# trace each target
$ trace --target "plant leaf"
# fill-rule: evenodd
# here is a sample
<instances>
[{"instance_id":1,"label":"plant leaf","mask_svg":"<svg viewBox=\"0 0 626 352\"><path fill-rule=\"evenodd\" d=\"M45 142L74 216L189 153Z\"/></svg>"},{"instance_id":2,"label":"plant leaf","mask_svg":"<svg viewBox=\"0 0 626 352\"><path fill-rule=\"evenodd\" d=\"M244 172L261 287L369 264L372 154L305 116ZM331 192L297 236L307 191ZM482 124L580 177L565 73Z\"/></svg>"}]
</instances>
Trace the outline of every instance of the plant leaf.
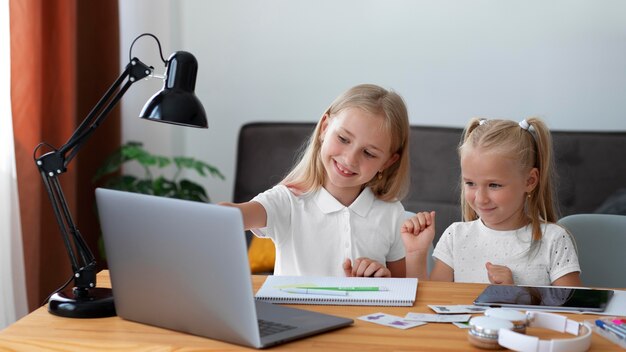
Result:
<instances>
[{"instance_id":1,"label":"plant leaf","mask_svg":"<svg viewBox=\"0 0 626 352\"><path fill-rule=\"evenodd\" d=\"M192 169L196 171L200 175L206 177L207 175L205 171L208 171L211 176L224 180L225 178L217 168L209 164L194 158L186 157L179 157L181 156L173 158L178 168L183 169Z\"/></svg>"},{"instance_id":2,"label":"plant leaf","mask_svg":"<svg viewBox=\"0 0 626 352\"><path fill-rule=\"evenodd\" d=\"M168 166L172 163L171 159L163 156L154 156L156 160L158 168L164 168Z\"/></svg>"},{"instance_id":3,"label":"plant leaf","mask_svg":"<svg viewBox=\"0 0 626 352\"><path fill-rule=\"evenodd\" d=\"M220 179L223 180L225 179L224 175L215 167L214 166L204 162L200 161L195 161L194 165L194 169L199 173L204 176L204 169L206 169L212 176Z\"/></svg>"},{"instance_id":4,"label":"plant leaf","mask_svg":"<svg viewBox=\"0 0 626 352\"><path fill-rule=\"evenodd\" d=\"M183 199L202 202L210 202L210 199L204 189L204 187L199 184L189 180L185 179L180 181L179 196L182 200Z\"/></svg>"},{"instance_id":5,"label":"plant leaf","mask_svg":"<svg viewBox=\"0 0 626 352\"><path fill-rule=\"evenodd\" d=\"M110 179L105 183L104 187L123 191L138 192L136 184L137 180L136 176L128 175L123 175L121 176L117 176Z\"/></svg>"},{"instance_id":6,"label":"plant leaf","mask_svg":"<svg viewBox=\"0 0 626 352\"><path fill-rule=\"evenodd\" d=\"M183 157L179 156L173 158L176 165L179 169L191 169L193 168L194 158L188 157Z\"/></svg>"},{"instance_id":7,"label":"plant leaf","mask_svg":"<svg viewBox=\"0 0 626 352\"><path fill-rule=\"evenodd\" d=\"M123 156L126 161L132 160L136 160L144 155L150 154L142 148L142 143L136 142L130 142L121 146L121 152Z\"/></svg>"},{"instance_id":8,"label":"plant leaf","mask_svg":"<svg viewBox=\"0 0 626 352\"><path fill-rule=\"evenodd\" d=\"M153 195L157 195L154 189L153 185L153 181L148 179L141 179L143 180L138 180L136 183L135 192L138 193Z\"/></svg>"},{"instance_id":9,"label":"plant leaf","mask_svg":"<svg viewBox=\"0 0 626 352\"><path fill-rule=\"evenodd\" d=\"M161 176L154 180L153 184L153 188L155 192L155 195L168 197L173 198L177 198L176 195L178 191L177 185L175 182L168 180Z\"/></svg>"}]
</instances>

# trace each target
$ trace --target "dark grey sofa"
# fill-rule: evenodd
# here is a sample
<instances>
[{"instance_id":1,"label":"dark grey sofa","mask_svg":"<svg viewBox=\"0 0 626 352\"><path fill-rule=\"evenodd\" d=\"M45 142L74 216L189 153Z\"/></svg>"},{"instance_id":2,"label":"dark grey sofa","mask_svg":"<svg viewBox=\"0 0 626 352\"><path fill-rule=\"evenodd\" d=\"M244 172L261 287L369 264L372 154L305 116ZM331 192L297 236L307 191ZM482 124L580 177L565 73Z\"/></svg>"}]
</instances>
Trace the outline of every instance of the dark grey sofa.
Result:
<instances>
[{"instance_id":1,"label":"dark grey sofa","mask_svg":"<svg viewBox=\"0 0 626 352\"><path fill-rule=\"evenodd\" d=\"M589 132L553 131L556 165L558 176L558 199L562 216L578 213L592 213L599 210L624 209L623 204L608 204L626 202L626 132ZM460 168L456 149L462 134L462 128L412 126L410 135L411 183L409 194L402 202L406 209L414 212L430 210L437 210L436 231L436 240L450 223L461 220L459 205ZM239 137L233 201L238 202L246 201L279 182L294 163L303 144L313 131L315 124L308 123L258 122L242 126Z\"/></svg>"}]
</instances>

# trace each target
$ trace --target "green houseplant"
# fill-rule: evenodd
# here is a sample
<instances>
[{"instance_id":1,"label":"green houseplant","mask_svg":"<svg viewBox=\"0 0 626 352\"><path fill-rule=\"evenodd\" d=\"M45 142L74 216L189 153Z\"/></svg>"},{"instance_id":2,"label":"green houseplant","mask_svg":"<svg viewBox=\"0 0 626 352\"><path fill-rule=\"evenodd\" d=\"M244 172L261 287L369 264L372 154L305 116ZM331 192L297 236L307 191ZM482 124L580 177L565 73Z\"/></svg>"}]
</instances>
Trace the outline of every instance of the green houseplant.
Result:
<instances>
[{"instance_id":1,"label":"green houseplant","mask_svg":"<svg viewBox=\"0 0 626 352\"><path fill-rule=\"evenodd\" d=\"M210 198L202 185L187 179L181 179L182 170L193 170L203 177L211 176L222 180L226 179L216 167L194 158L180 156L176 157L167 157L153 154L145 150L141 142L129 141L123 145L108 157L97 171L92 181L97 184L101 183L101 187L131 192L203 202L210 202ZM143 177L120 174L121 168L127 162L137 162L144 170ZM98 241L99 252L102 259L107 259L101 235ZM172 178L167 178L161 173L171 168L176 167Z\"/></svg>"},{"instance_id":2,"label":"green houseplant","mask_svg":"<svg viewBox=\"0 0 626 352\"><path fill-rule=\"evenodd\" d=\"M102 186L108 188L119 190L202 202L209 202L210 198L203 186L188 179L180 179L183 170L193 170L203 177L211 176L224 180L223 174L215 167L207 163L193 158L180 156L171 158L150 153L144 149L141 142L130 141L123 145L106 159L104 163L97 171L93 179L94 183L111 174L117 173L106 179ZM135 161L145 170L143 177L119 174L123 164ZM161 174L155 174L155 171L163 170L175 166L175 172L171 178L167 178Z\"/></svg>"}]
</instances>

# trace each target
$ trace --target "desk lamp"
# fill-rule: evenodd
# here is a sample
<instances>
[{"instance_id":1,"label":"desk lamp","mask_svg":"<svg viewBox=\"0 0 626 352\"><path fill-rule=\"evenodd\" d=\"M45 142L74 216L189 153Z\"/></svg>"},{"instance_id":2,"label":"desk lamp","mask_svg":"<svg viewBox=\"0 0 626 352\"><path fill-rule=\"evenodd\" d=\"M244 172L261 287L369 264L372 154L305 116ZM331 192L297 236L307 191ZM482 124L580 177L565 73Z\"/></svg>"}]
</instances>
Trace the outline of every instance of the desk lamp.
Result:
<instances>
[{"instance_id":1,"label":"desk lamp","mask_svg":"<svg viewBox=\"0 0 626 352\"><path fill-rule=\"evenodd\" d=\"M152 96L142 109L140 117L151 120L192 127L208 128L205 110L194 93L198 62L191 53L180 51L173 53L167 61L163 58L160 42L157 37L149 33L144 33L135 38L129 50L129 64L100 100L92 109L66 143L57 149L44 142L40 143L34 150L34 159L51 202L72 267L73 275L66 284L51 295L48 304L48 311L53 314L65 317L78 318L92 318L112 316L116 315L111 288L96 288L96 263L95 258L74 222L62 191L58 177L67 171L67 166L85 142L100 125L132 84L143 78L154 77L165 79L163 89ZM154 75L154 67L148 66L132 55L132 48L136 41L143 36L151 36L157 41L160 56L166 67L165 76ZM73 289L69 292L62 291L71 281L75 282ZM38 152L44 146L52 150L40 156Z\"/></svg>"}]
</instances>

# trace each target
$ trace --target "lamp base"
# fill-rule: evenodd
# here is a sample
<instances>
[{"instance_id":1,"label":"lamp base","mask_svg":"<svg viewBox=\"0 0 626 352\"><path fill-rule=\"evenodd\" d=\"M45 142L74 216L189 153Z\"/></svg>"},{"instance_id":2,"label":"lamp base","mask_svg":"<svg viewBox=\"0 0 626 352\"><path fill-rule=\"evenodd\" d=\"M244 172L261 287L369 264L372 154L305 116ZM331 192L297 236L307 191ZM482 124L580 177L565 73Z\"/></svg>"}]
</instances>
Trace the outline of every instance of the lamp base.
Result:
<instances>
[{"instance_id":1,"label":"lamp base","mask_svg":"<svg viewBox=\"0 0 626 352\"><path fill-rule=\"evenodd\" d=\"M94 288L81 291L74 287L71 292L63 291L53 294L49 300L48 311L52 314L59 316L71 318L98 318L114 316L116 315L112 290L108 288Z\"/></svg>"}]
</instances>

